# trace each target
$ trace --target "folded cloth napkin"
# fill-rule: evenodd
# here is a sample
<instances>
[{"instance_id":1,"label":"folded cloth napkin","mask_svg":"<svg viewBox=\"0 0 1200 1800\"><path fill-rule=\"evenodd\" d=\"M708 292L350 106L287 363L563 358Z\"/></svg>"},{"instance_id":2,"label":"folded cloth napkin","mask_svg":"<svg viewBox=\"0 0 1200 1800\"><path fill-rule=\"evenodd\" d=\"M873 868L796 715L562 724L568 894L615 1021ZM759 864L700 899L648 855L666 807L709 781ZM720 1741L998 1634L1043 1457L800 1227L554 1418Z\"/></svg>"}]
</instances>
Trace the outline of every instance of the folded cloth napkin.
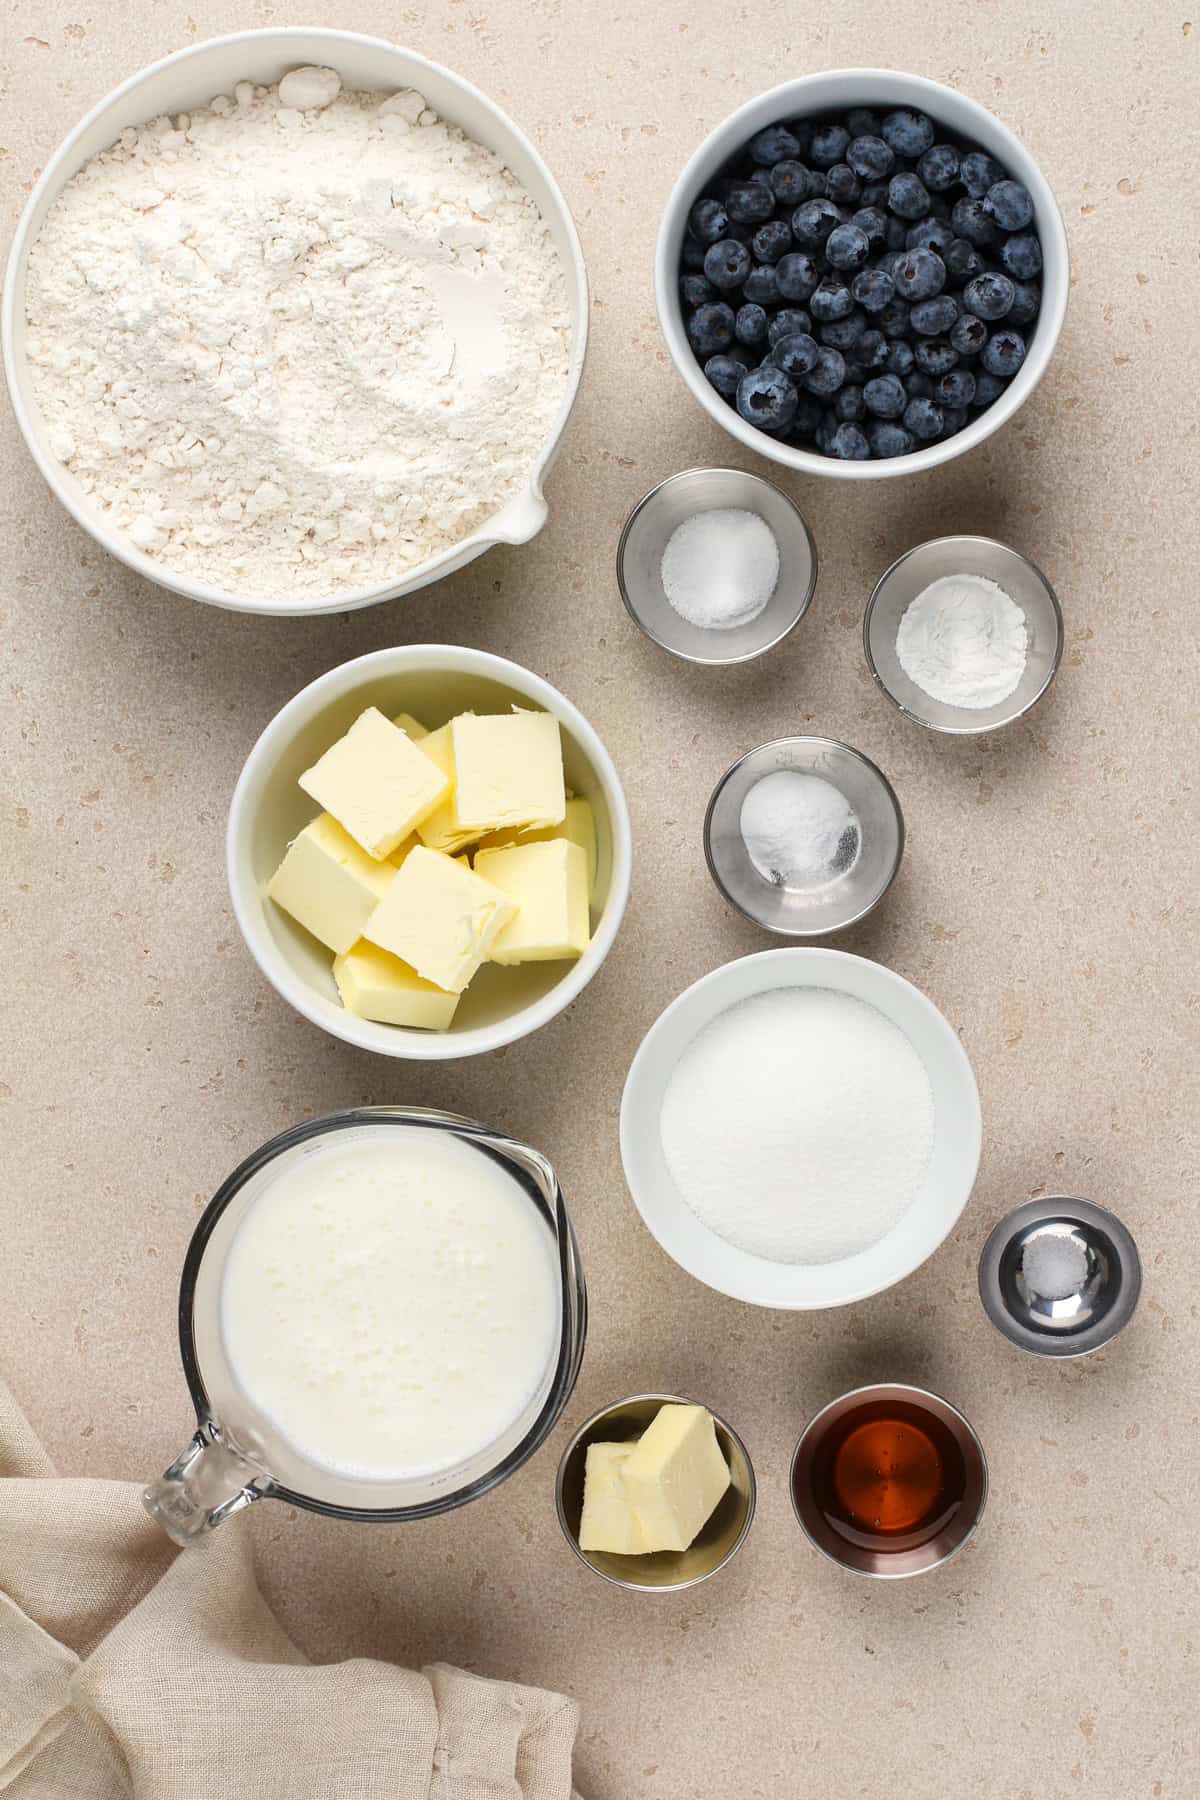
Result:
<instances>
[{"instance_id":1,"label":"folded cloth napkin","mask_svg":"<svg viewBox=\"0 0 1200 1800\"><path fill-rule=\"evenodd\" d=\"M313 1667L280 1628L256 1586L248 1535L234 1524L180 1553L143 1512L137 1483L61 1478L0 1380L0 1793L14 1800L224 1800L237 1793L272 1800L572 1800L572 1753L579 1718L574 1703L561 1696L436 1665L418 1673L367 1659Z\"/></svg>"}]
</instances>

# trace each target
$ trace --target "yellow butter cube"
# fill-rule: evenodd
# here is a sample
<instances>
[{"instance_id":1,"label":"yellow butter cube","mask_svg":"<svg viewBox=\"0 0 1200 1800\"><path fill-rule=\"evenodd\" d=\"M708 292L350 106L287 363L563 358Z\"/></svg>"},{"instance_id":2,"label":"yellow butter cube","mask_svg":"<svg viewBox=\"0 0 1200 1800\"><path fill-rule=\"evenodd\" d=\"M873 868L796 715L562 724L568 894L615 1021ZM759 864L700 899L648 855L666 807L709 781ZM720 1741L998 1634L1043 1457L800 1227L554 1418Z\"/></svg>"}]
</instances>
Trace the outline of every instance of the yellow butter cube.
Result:
<instances>
[{"instance_id":1,"label":"yellow butter cube","mask_svg":"<svg viewBox=\"0 0 1200 1800\"><path fill-rule=\"evenodd\" d=\"M457 826L454 813L454 787L455 771L451 725L446 724L422 740L421 751L437 764L451 784L447 795L418 827L418 837L428 847L451 855L476 840L478 834L464 831Z\"/></svg>"},{"instance_id":2,"label":"yellow butter cube","mask_svg":"<svg viewBox=\"0 0 1200 1800\"><path fill-rule=\"evenodd\" d=\"M596 894L597 842L594 815L590 804L584 797L567 797L564 821L556 826L521 831L509 830L489 834L480 840L479 848L484 849L562 838L575 843L585 852L588 868L588 902L594 902Z\"/></svg>"},{"instance_id":3,"label":"yellow butter cube","mask_svg":"<svg viewBox=\"0 0 1200 1800\"><path fill-rule=\"evenodd\" d=\"M629 1501L639 1518L649 1549L682 1551L690 1547L730 1485L730 1475L715 1434L712 1417L703 1406L670 1404L663 1406L621 1467L621 1476Z\"/></svg>"},{"instance_id":4,"label":"yellow butter cube","mask_svg":"<svg viewBox=\"0 0 1200 1800\"><path fill-rule=\"evenodd\" d=\"M393 722L397 727L405 732L408 737L414 741L423 739L429 734L428 728L412 715L406 712L402 712L394 717Z\"/></svg>"},{"instance_id":5,"label":"yellow butter cube","mask_svg":"<svg viewBox=\"0 0 1200 1800\"><path fill-rule=\"evenodd\" d=\"M299 785L331 813L368 854L383 861L444 798L451 784L440 768L419 750L410 738L374 707L365 710L342 738L330 747L314 766L299 776Z\"/></svg>"},{"instance_id":6,"label":"yellow butter cube","mask_svg":"<svg viewBox=\"0 0 1200 1800\"><path fill-rule=\"evenodd\" d=\"M586 1451L584 1495L578 1542L583 1551L623 1554L643 1554L649 1549L640 1522L630 1503L622 1478L622 1469L632 1449L630 1444L592 1443Z\"/></svg>"},{"instance_id":7,"label":"yellow butter cube","mask_svg":"<svg viewBox=\"0 0 1200 1800\"><path fill-rule=\"evenodd\" d=\"M507 895L517 914L498 936L491 950L492 960L502 964L575 958L586 949L590 939L586 858L579 846L562 838L477 852L473 871Z\"/></svg>"},{"instance_id":8,"label":"yellow butter cube","mask_svg":"<svg viewBox=\"0 0 1200 1800\"><path fill-rule=\"evenodd\" d=\"M414 831L408 835L390 854L386 860L388 864L396 868L400 867L410 852L420 841L417 835Z\"/></svg>"},{"instance_id":9,"label":"yellow butter cube","mask_svg":"<svg viewBox=\"0 0 1200 1800\"><path fill-rule=\"evenodd\" d=\"M551 714L515 710L509 715L464 715L451 721L455 785L454 816L457 829L475 836L507 828L542 828L563 822L566 804L559 723Z\"/></svg>"},{"instance_id":10,"label":"yellow butter cube","mask_svg":"<svg viewBox=\"0 0 1200 1800\"><path fill-rule=\"evenodd\" d=\"M267 886L267 895L331 950L342 953L354 943L395 877L395 868L370 858L328 812L319 815L297 835Z\"/></svg>"},{"instance_id":11,"label":"yellow butter cube","mask_svg":"<svg viewBox=\"0 0 1200 1800\"><path fill-rule=\"evenodd\" d=\"M514 915L515 907L502 891L471 871L465 864L420 845L410 852L362 933L370 942L400 958L430 982L452 994L461 993L483 962L489 957L496 938Z\"/></svg>"},{"instance_id":12,"label":"yellow butter cube","mask_svg":"<svg viewBox=\"0 0 1200 1800\"><path fill-rule=\"evenodd\" d=\"M451 1024L459 999L426 980L398 958L360 938L349 951L334 958L333 972L345 1010L365 1019L398 1026L443 1031Z\"/></svg>"}]
</instances>

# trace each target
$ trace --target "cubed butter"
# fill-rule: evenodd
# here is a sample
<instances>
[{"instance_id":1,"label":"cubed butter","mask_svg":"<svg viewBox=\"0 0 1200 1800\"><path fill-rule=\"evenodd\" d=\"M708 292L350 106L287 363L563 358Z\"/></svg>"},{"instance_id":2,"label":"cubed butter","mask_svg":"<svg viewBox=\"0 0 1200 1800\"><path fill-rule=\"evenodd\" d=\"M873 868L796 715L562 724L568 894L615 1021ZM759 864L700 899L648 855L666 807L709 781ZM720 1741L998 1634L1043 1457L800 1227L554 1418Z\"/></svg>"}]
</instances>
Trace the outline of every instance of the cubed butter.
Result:
<instances>
[{"instance_id":1,"label":"cubed butter","mask_svg":"<svg viewBox=\"0 0 1200 1800\"><path fill-rule=\"evenodd\" d=\"M504 964L574 958L587 948L590 934L587 891L587 864L583 849L563 838L476 852L473 871L508 897L517 912L496 938L491 951L492 961Z\"/></svg>"},{"instance_id":2,"label":"cubed butter","mask_svg":"<svg viewBox=\"0 0 1200 1800\"><path fill-rule=\"evenodd\" d=\"M479 834L461 830L456 824L454 810L454 787L455 771L451 723L426 736L421 743L422 753L435 762L451 784L447 795L418 827L418 836L427 847L452 855L475 840Z\"/></svg>"},{"instance_id":3,"label":"cubed butter","mask_svg":"<svg viewBox=\"0 0 1200 1800\"><path fill-rule=\"evenodd\" d=\"M564 821L566 802L559 723L553 714L516 710L508 715L464 715L451 721L455 788L453 804L456 829L476 836L507 828L539 828L557 825Z\"/></svg>"},{"instance_id":4,"label":"cubed butter","mask_svg":"<svg viewBox=\"0 0 1200 1800\"><path fill-rule=\"evenodd\" d=\"M560 825L522 831L508 830L488 834L478 843L481 850L517 844L564 838L579 845L587 857L589 902L594 902L596 894L597 842L594 815L590 803L584 797L567 797L564 820Z\"/></svg>"},{"instance_id":5,"label":"cubed butter","mask_svg":"<svg viewBox=\"0 0 1200 1800\"><path fill-rule=\"evenodd\" d=\"M386 862L396 868L400 868L409 853L421 841L414 831L408 835L389 855Z\"/></svg>"},{"instance_id":6,"label":"cubed butter","mask_svg":"<svg viewBox=\"0 0 1200 1800\"><path fill-rule=\"evenodd\" d=\"M363 934L374 944L406 962L424 978L451 994L460 994L484 961L488 959L497 936L514 916L515 906L501 890L472 872L469 866L419 844L412 850L393 879L382 902L371 915Z\"/></svg>"},{"instance_id":7,"label":"cubed butter","mask_svg":"<svg viewBox=\"0 0 1200 1800\"><path fill-rule=\"evenodd\" d=\"M269 897L336 954L349 950L396 876L395 868L370 857L327 811L310 822L293 841L266 889Z\"/></svg>"},{"instance_id":8,"label":"cubed butter","mask_svg":"<svg viewBox=\"0 0 1200 1800\"><path fill-rule=\"evenodd\" d=\"M584 1495L578 1542L583 1551L623 1554L644 1554L648 1548L640 1522L628 1498L621 1471L633 1447L628 1443L592 1443L586 1451Z\"/></svg>"},{"instance_id":9,"label":"cubed butter","mask_svg":"<svg viewBox=\"0 0 1200 1800\"><path fill-rule=\"evenodd\" d=\"M383 861L447 794L451 783L441 769L374 706L365 710L342 738L332 745L312 768L300 775L298 784L332 814L369 855Z\"/></svg>"},{"instance_id":10,"label":"cubed butter","mask_svg":"<svg viewBox=\"0 0 1200 1800\"><path fill-rule=\"evenodd\" d=\"M393 718L393 723L414 741L424 739L429 733L428 727L424 725L412 715L406 712L401 712Z\"/></svg>"},{"instance_id":11,"label":"cubed butter","mask_svg":"<svg viewBox=\"0 0 1200 1800\"><path fill-rule=\"evenodd\" d=\"M620 1475L630 1503L636 1513L650 1550L686 1550L693 1542L730 1485L730 1474L717 1441L712 1416L701 1406L670 1404L663 1406L622 1465Z\"/></svg>"},{"instance_id":12,"label":"cubed butter","mask_svg":"<svg viewBox=\"0 0 1200 1800\"><path fill-rule=\"evenodd\" d=\"M333 972L345 1010L365 1019L405 1027L443 1031L451 1024L459 998L426 980L398 958L360 938L349 951L334 958Z\"/></svg>"}]
</instances>

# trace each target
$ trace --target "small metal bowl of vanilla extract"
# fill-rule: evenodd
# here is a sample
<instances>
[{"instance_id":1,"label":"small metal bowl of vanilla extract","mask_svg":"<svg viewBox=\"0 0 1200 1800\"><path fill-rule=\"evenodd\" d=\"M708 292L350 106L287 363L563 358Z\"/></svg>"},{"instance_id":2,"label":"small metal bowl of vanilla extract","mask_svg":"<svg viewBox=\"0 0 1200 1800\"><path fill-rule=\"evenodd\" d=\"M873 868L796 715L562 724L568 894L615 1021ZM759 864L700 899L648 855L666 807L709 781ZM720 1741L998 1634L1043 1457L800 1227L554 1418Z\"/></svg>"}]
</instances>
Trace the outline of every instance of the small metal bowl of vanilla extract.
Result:
<instances>
[{"instance_id":1,"label":"small metal bowl of vanilla extract","mask_svg":"<svg viewBox=\"0 0 1200 1800\"><path fill-rule=\"evenodd\" d=\"M813 1546L841 1568L865 1576L894 1579L925 1573L950 1561L972 1537L985 1509L989 1475L982 1444L966 1418L940 1395L906 1384L877 1384L850 1391L822 1408L805 1426L792 1460L790 1486L796 1518Z\"/></svg>"}]
</instances>

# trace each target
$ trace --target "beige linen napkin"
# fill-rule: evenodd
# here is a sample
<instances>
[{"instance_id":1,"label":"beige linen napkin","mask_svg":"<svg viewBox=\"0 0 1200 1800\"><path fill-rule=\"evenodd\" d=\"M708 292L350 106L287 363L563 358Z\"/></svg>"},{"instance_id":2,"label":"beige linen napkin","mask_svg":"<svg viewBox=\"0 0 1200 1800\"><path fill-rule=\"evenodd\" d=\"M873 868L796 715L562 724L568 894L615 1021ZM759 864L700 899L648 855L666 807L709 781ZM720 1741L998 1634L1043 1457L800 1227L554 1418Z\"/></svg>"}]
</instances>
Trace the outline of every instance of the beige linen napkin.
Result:
<instances>
[{"instance_id":1,"label":"beige linen napkin","mask_svg":"<svg viewBox=\"0 0 1200 1800\"><path fill-rule=\"evenodd\" d=\"M247 1533L235 1521L185 1552L178 1552L143 1512L138 1484L59 1477L5 1385L0 1380L0 1793L15 1800L224 1800L236 1793L276 1800L572 1800L571 1767L578 1717L574 1703L559 1695L434 1666L419 1674L367 1659L313 1667L283 1632L257 1589Z\"/></svg>"}]
</instances>

